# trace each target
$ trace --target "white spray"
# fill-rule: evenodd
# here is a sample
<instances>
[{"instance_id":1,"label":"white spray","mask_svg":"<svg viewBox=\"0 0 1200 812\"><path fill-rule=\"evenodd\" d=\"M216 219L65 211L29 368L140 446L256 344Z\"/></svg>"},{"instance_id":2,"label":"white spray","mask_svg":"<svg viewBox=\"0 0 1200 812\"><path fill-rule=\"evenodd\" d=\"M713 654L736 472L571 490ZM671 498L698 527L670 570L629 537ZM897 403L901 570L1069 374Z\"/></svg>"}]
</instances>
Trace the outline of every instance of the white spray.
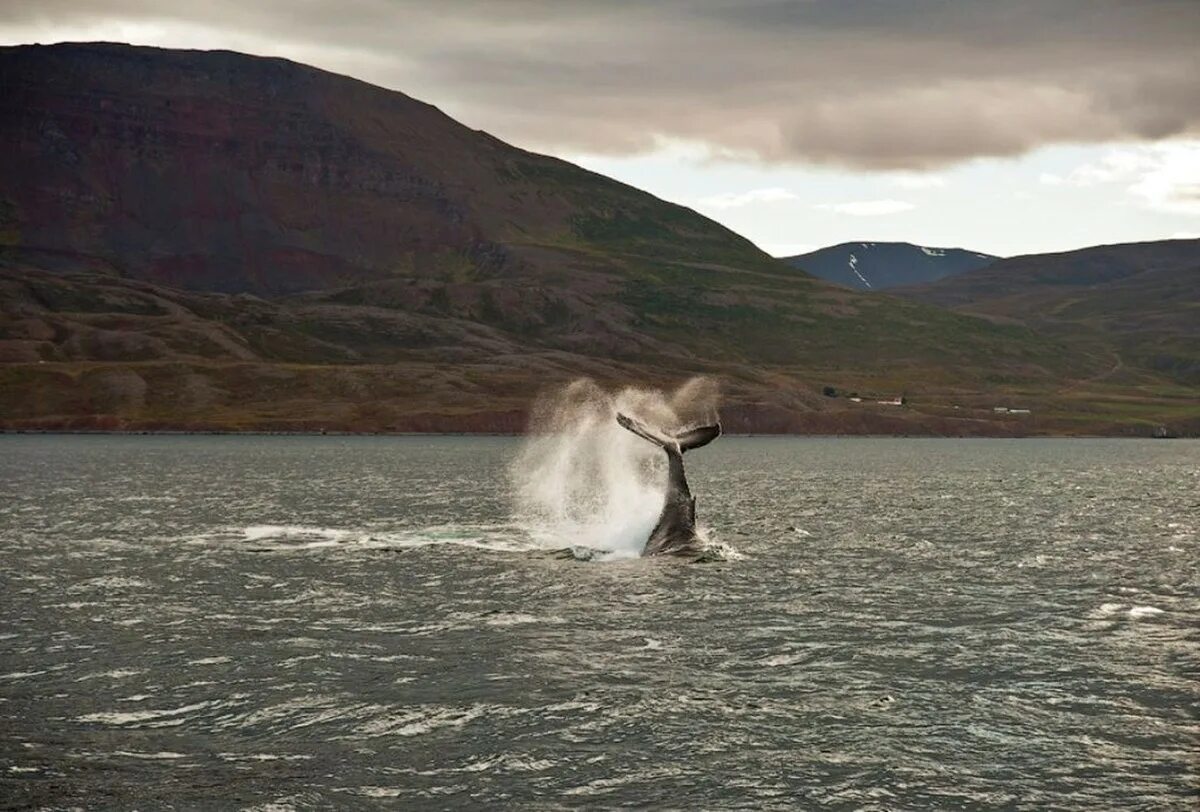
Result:
<instances>
[{"instance_id":1,"label":"white spray","mask_svg":"<svg viewBox=\"0 0 1200 812\"><path fill-rule=\"evenodd\" d=\"M584 378L540 398L533 409L529 433L512 469L515 488L517 520L539 544L550 548L583 547L608 551L614 557L638 557L661 512L665 493L665 458L660 449L620 427L614 419L619 410L668 431L714 421L716 416L717 386L709 379L695 378L668 397L659 391L628 388L613 394Z\"/></svg>"}]
</instances>

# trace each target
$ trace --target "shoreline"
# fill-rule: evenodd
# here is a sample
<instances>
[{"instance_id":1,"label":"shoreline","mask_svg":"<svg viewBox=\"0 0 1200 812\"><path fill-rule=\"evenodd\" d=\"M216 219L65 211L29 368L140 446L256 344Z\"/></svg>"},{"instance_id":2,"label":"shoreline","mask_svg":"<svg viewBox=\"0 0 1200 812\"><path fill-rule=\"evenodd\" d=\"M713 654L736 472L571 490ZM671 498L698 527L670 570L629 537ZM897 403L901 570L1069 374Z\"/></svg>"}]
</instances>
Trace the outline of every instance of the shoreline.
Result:
<instances>
[{"instance_id":1,"label":"shoreline","mask_svg":"<svg viewBox=\"0 0 1200 812\"><path fill-rule=\"evenodd\" d=\"M517 438L526 436L525 432L383 432L272 430L135 430L39 429L0 429L0 436L151 436L289 437L462 437ZM1117 434L1051 433L997 435L993 434L953 434L823 433L779 432L759 433L726 432L723 436L733 438L890 439L1012 440L1049 439L1175 440L1200 440L1200 435L1173 435L1166 437L1124 433Z\"/></svg>"}]
</instances>

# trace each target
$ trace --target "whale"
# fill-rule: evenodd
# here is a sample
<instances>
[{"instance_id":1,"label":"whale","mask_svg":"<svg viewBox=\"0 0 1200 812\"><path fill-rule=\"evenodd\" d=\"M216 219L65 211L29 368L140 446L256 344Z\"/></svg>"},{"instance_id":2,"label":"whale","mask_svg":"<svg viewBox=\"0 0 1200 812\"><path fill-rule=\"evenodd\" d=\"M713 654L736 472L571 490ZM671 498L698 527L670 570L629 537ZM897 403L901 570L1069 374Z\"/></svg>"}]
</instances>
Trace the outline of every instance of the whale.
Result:
<instances>
[{"instance_id":1,"label":"whale","mask_svg":"<svg viewBox=\"0 0 1200 812\"><path fill-rule=\"evenodd\" d=\"M703 543L696 532L696 501L689 488L684 470L683 453L707 445L722 434L720 423L692 428L674 434L655 430L638 420L619 412L615 418L622 427L662 449L666 453L668 464L668 481L663 506L658 519L641 553L642 557L657 556L697 556L703 553Z\"/></svg>"}]
</instances>

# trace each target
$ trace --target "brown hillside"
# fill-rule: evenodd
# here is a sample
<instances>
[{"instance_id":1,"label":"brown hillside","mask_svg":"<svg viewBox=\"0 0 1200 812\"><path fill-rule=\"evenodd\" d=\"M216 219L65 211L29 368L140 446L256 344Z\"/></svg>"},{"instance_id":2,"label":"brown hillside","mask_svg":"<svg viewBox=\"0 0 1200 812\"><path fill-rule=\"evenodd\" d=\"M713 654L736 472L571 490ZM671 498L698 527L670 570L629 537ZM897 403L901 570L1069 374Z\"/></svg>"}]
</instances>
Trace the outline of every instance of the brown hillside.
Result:
<instances>
[{"instance_id":1,"label":"brown hillside","mask_svg":"<svg viewBox=\"0 0 1200 812\"><path fill-rule=\"evenodd\" d=\"M1163 419L1178 422L1177 391L1148 371L1096 399L1087 384L1108 369L1109 355L1021 325L999 324L915 302L837 288L771 259L745 240L699 214L567 163L511 147L402 94L283 60L223 52L173 51L108 43L0 48L0 343L0 427L46 427L415 430L514 430L537 387L583 374L607 381L671 385L694 373L719 376L728 395L730 428L745 430L948 433L1143 432ZM989 404L1009 396L1045 407L1042 422L996 419ZM900 409L819 396L823 385L872 397L909 393L911 406ZM1085 397L1093 413L1077 420L1076 398Z\"/></svg>"}]
</instances>

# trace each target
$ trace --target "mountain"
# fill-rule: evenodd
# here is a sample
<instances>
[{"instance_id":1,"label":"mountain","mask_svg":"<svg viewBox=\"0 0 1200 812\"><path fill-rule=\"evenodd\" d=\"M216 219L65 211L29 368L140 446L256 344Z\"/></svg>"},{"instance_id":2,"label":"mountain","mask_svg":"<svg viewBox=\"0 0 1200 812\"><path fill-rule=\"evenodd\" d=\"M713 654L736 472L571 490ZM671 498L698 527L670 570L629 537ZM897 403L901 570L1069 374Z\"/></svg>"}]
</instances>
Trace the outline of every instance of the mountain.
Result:
<instances>
[{"instance_id":1,"label":"mountain","mask_svg":"<svg viewBox=\"0 0 1200 812\"><path fill-rule=\"evenodd\" d=\"M947 307L974 308L986 313L1012 316L1031 314L1042 319L1060 310L1064 299L1087 298L1109 299L1114 306L1121 306L1123 299L1106 295L1113 285L1125 289L1133 281L1152 282L1160 272L1175 273L1200 268L1200 239L1170 240L1097 246L1066 252L1024 255L998 260L979 270L900 291L902 295ZM1185 307L1197 305L1194 296L1189 300L1174 300L1165 303Z\"/></svg>"},{"instance_id":2,"label":"mountain","mask_svg":"<svg viewBox=\"0 0 1200 812\"><path fill-rule=\"evenodd\" d=\"M925 285L898 289L893 292L904 297L991 319L999 323L1024 326L1069 342L1079 352L1087 351L1110 360L1098 380L1133 380L1149 370L1177 383L1188 398L1185 413L1200 417L1200 401L1196 387L1200 386L1200 240L1192 239L1098 246L1069 252L1020 256L998 261L986 268Z\"/></svg>"},{"instance_id":3,"label":"mountain","mask_svg":"<svg viewBox=\"0 0 1200 812\"><path fill-rule=\"evenodd\" d=\"M835 245L805 254L784 258L786 263L821 278L843 286L860 290L883 290L899 286L920 284L985 267L999 258L991 255L955 248L931 248L904 242L857 242Z\"/></svg>"},{"instance_id":4,"label":"mountain","mask_svg":"<svg viewBox=\"0 0 1200 812\"><path fill-rule=\"evenodd\" d=\"M431 106L383 88L285 61L225 52L177 51L109 44L0 48L0 145L6 157L0 167L0 228L7 258L54 270L85 270L109 273L187 289L272 295L402 279L454 278L467 285L515 277L558 280L568 268L594 276L616 252L651 258L667 252L672 260L766 268L773 265L749 242L704 217L560 160L525 152L459 124Z\"/></svg>"},{"instance_id":5,"label":"mountain","mask_svg":"<svg viewBox=\"0 0 1200 812\"><path fill-rule=\"evenodd\" d=\"M710 375L722 381L729 430L955 434L1052 432L1067 424L1053 420L1014 422L992 416L993 401L1052 391L1063 380L1100 374L1107 358L1071 356L1067 343L1023 325L1001 324L916 302L834 286L767 256L746 240L691 210L559 160L517 149L402 94L291 62L226 52L177 51L99 43L0 48L0 330L0 428L406 430L516 431L539 388L586 374L606 384L675 385L691 375ZM1098 410L1087 424L1090 430L1144 432L1171 404L1148 397L1134 412ZM873 403L903 392L911 396L904 410ZM821 395L826 387L869 402Z\"/></svg>"}]
</instances>

